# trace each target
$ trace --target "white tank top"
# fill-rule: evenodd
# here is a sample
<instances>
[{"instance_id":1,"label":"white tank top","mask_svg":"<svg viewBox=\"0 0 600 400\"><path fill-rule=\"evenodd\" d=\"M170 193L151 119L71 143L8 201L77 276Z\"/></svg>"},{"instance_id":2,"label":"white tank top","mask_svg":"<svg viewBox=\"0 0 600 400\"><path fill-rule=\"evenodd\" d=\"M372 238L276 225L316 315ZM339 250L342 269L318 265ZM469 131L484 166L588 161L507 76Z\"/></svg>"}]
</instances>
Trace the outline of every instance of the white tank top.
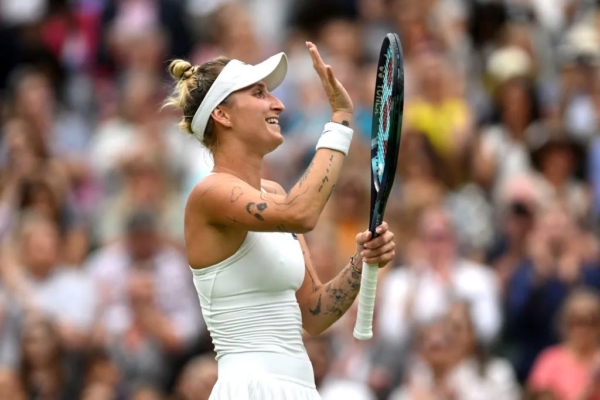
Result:
<instances>
[{"instance_id":1,"label":"white tank top","mask_svg":"<svg viewBox=\"0 0 600 400\"><path fill-rule=\"evenodd\" d=\"M302 326L301 313L295 294L303 282L305 271L302 250L296 236L290 233L264 232L248 232L244 241L236 253L218 264L201 269L192 269L194 282L202 308L202 312L213 341L219 365L219 376L230 374L266 373L280 375L314 386L313 370L302 341Z\"/></svg>"}]
</instances>

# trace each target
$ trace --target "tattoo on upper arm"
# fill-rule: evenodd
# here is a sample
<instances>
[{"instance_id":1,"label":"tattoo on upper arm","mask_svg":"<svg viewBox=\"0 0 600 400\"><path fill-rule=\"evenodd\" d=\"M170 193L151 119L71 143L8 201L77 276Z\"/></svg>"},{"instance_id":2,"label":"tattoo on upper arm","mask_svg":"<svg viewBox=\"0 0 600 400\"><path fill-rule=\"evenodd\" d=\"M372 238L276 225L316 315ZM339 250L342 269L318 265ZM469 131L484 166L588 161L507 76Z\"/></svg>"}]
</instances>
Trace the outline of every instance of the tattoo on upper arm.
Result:
<instances>
[{"instance_id":1,"label":"tattoo on upper arm","mask_svg":"<svg viewBox=\"0 0 600 400\"><path fill-rule=\"evenodd\" d=\"M238 200L239 198L243 193L243 192L240 186L234 186L232 189L230 200L232 202L234 202Z\"/></svg>"},{"instance_id":2,"label":"tattoo on upper arm","mask_svg":"<svg viewBox=\"0 0 600 400\"><path fill-rule=\"evenodd\" d=\"M264 221L264 217L259 213L263 211L267 208L267 203L260 203L257 205L253 202L248 202L246 206L246 211L250 214L251 214L256 218L261 221ZM253 212L253 208L255 205L257 212Z\"/></svg>"},{"instance_id":3,"label":"tattoo on upper arm","mask_svg":"<svg viewBox=\"0 0 600 400\"><path fill-rule=\"evenodd\" d=\"M231 217L227 217L228 219L234 223L242 224L241 223L241 222L237 220L236 219Z\"/></svg>"}]
</instances>

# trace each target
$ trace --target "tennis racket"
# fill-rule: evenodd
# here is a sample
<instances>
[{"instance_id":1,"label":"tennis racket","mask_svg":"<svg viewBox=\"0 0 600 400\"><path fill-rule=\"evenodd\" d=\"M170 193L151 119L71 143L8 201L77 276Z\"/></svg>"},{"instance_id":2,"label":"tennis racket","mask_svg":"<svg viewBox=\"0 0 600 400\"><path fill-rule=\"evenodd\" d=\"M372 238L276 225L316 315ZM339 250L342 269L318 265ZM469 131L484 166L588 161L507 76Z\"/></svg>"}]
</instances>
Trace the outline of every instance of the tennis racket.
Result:
<instances>
[{"instance_id":1,"label":"tennis racket","mask_svg":"<svg viewBox=\"0 0 600 400\"><path fill-rule=\"evenodd\" d=\"M398 35L393 33L388 33L383 41L379 57L374 100L371 139L371 166L372 174L371 181L370 230L373 238L377 237L376 229L382 222L388 198L394 182L401 138L402 119L404 100L404 73L403 58L400 41ZM360 340L368 340L373 336L372 328L378 273L378 265L363 263L361 286L358 303L358 312L356 324L354 330L354 337Z\"/></svg>"}]
</instances>

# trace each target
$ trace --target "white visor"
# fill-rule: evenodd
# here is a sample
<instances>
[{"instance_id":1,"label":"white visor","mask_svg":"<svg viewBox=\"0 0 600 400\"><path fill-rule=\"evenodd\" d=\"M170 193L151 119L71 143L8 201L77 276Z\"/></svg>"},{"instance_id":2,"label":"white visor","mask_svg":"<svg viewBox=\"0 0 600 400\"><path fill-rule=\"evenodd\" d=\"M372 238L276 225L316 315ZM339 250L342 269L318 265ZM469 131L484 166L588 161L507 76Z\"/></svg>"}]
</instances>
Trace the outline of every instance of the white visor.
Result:
<instances>
[{"instance_id":1,"label":"white visor","mask_svg":"<svg viewBox=\"0 0 600 400\"><path fill-rule=\"evenodd\" d=\"M285 77L287 70L287 57L283 52L275 55L256 65L250 65L234 59L227 63L214 82L197 110L192 120L191 127L195 137L200 141L203 139L205 130L210 117L213 110L223 102L231 93L255 84L260 81L264 81L269 91L273 90L281 84Z\"/></svg>"}]
</instances>

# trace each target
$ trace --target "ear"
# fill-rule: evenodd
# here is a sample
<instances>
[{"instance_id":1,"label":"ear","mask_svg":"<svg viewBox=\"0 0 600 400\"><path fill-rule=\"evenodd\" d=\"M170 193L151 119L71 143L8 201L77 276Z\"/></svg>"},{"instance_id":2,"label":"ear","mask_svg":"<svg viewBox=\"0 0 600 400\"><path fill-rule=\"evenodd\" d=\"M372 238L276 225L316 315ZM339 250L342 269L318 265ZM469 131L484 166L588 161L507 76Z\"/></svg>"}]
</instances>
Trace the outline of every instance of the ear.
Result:
<instances>
[{"instance_id":1,"label":"ear","mask_svg":"<svg viewBox=\"0 0 600 400\"><path fill-rule=\"evenodd\" d=\"M216 123L224 127L229 128L231 127L231 122L230 115L227 110L226 110L221 106L216 107L211 114L212 117L215 122Z\"/></svg>"}]
</instances>

